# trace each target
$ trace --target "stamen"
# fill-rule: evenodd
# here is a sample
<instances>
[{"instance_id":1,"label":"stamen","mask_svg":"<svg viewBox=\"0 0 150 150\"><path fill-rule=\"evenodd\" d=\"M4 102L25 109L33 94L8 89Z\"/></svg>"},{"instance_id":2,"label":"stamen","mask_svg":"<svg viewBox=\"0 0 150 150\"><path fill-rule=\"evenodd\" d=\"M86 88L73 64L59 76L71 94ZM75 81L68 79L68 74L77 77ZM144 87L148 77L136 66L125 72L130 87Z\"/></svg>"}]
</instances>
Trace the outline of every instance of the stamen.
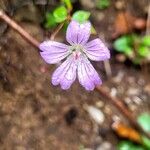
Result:
<instances>
[{"instance_id":1,"label":"stamen","mask_svg":"<svg viewBox=\"0 0 150 150\"><path fill-rule=\"evenodd\" d=\"M70 50L70 53L72 53L76 61L83 52L84 51L82 46L78 44L74 45L72 45L69 50Z\"/></svg>"}]
</instances>

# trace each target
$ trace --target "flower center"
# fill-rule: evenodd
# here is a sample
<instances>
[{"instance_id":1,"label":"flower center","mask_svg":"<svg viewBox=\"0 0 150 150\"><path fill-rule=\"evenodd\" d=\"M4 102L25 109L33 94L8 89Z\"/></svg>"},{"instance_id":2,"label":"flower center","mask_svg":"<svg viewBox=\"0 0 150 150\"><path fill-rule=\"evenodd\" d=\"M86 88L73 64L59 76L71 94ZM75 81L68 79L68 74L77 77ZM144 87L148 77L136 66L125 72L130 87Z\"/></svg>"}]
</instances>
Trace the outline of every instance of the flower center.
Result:
<instances>
[{"instance_id":1,"label":"flower center","mask_svg":"<svg viewBox=\"0 0 150 150\"><path fill-rule=\"evenodd\" d=\"M70 51L73 55L75 58L76 59L78 59L81 54L83 53L83 48L84 50L83 46L79 45L80 44L77 44L70 46L69 51L70 49Z\"/></svg>"}]
</instances>

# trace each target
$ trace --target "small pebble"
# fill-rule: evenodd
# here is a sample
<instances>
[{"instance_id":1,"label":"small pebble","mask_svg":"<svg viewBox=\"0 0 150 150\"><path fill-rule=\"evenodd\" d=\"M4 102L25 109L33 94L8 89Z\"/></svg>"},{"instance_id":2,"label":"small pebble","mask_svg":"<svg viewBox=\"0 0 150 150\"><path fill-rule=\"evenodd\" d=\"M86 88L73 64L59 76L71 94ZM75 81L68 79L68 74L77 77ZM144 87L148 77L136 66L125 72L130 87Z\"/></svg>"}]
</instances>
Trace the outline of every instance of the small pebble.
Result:
<instances>
[{"instance_id":1,"label":"small pebble","mask_svg":"<svg viewBox=\"0 0 150 150\"><path fill-rule=\"evenodd\" d=\"M127 94L131 96L138 95L140 94L140 90L137 88L132 88L134 87L130 88L127 90Z\"/></svg>"},{"instance_id":2,"label":"small pebble","mask_svg":"<svg viewBox=\"0 0 150 150\"><path fill-rule=\"evenodd\" d=\"M106 141L103 142L103 143L96 148L96 150L112 150L112 144Z\"/></svg>"},{"instance_id":3,"label":"small pebble","mask_svg":"<svg viewBox=\"0 0 150 150\"><path fill-rule=\"evenodd\" d=\"M112 117L112 120L115 122L117 122L121 120L119 116L115 115Z\"/></svg>"},{"instance_id":4,"label":"small pebble","mask_svg":"<svg viewBox=\"0 0 150 150\"><path fill-rule=\"evenodd\" d=\"M129 107L129 108L131 111L135 111L137 108L138 107L134 104L130 104Z\"/></svg>"},{"instance_id":5,"label":"small pebble","mask_svg":"<svg viewBox=\"0 0 150 150\"><path fill-rule=\"evenodd\" d=\"M120 71L119 72L116 76L116 77L113 78L113 81L117 83L120 83L124 76L124 72Z\"/></svg>"},{"instance_id":6,"label":"small pebble","mask_svg":"<svg viewBox=\"0 0 150 150\"><path fill-rule=\"evenodd\" d=\"M134 102L138 105L140 105L142 102L142 98L141 100L138 96L134 96L133 99Z\"/></svg>"},{"instance_id":7,"label":"small pebble","mask_svg":"<svg viewBox=\"0 0 150 150\"><path fill-rule=\"evenodd\" d=\"M109 115L113 114L112 113L111 108L109 106L105 106L104 112Z\"/></svg>"},{"instance_id":8,"label":"small pebble","mask_svg":"<svg viewBox=\"0 0 150 150\"><path fill-rule=\"evenodd\" d=\"M115 4L116 9L120 10L124 8L125 6L124 1L122 1L118 0Z\"/></svg>"},{"instance_id":9,"label":"small pebble","mask_svg":"<svg viewBox=\"0 0 150 150\"><path fill-rule=\"evenodd\" d=\"M111 89L110 95L113 97L116 97L117 93L117 89L114 87L112 88Z\"/></svg>"},{"instance_id":10,"label":"small pebble","mask_svg":"<svg viewBox=\"0 0 150 150\"><path fill-rule=\"evenodd\" d=\"M93 18L97 18L96 19L98 22L103 20L105 17L104 13L102 13L98 11L95 10L92 15L93 15ZM101 35L101 34L100 33L100 35Z\"/></svg>"},{"instance_id":11,"label":"small pebble","mask_svg":"<svg viewBox=\"0 0 150 150\"><path fill-rule=\"evenodd\" d=\"M105 117L102 111L99 109L93 106L87 106L85 107L90 116L96 123L100 125L101 124L104 122Z\"/></svg>"},{"instance_id":12,"label":"small pebble","mask_svg":"<svg viewBox=\"0 0 150 150\"><path fill-rule=\"evenodd\" d=\"M127 96L124 100L126 104L128 104L132 103L132 100L128 97Z\"/></svg>"},{"instance_id":13,"label":"small pebble","mask_svg":"<svg viewBox=\"0 0 150 150\"><path fill-rule=\"evenodd\" d=\"M96 102L96 105L98 108L102 108L104 106L104 102L103 101L100 101Z\"/></svg>"}]
</instances>

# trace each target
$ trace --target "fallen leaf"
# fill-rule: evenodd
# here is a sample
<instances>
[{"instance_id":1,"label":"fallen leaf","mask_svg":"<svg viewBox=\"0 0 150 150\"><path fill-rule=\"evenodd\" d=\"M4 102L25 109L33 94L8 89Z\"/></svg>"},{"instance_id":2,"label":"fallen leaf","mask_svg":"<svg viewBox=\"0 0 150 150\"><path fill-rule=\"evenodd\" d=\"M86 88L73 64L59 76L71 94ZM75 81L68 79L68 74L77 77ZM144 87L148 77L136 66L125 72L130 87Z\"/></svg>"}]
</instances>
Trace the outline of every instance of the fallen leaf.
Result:
<instances>
[{"instance_id":1,"label":"fallen leaf","mask_svg":"<svg viewBox=\"0 0 150 150\"><path fill-rule=\"evenodd\" d=\"M124 123L118 122L114 122L112 125L113 130L121 137L123 138L127 138L135 142L141 143L141 137L139 133L135 130L133 128L127 127L129 126L122 124Z\"/></svg>"},{"instance_id":2,"label":"fallen leaf","mask_svg":"<svg viewBox=\"0 0 150 150\"><path fill-rule=\"evenodd\" d=\"M140 30L144 29L146 25L146 21L145 19L136 17L131 14L132 13L126 12L122 12L122 11L118 13L115 20L114 25L114 33L112 34L112 38L116 38L121 35L129 33L133 31L133 29L137 29Z\"/></svg>"}]
</instances>

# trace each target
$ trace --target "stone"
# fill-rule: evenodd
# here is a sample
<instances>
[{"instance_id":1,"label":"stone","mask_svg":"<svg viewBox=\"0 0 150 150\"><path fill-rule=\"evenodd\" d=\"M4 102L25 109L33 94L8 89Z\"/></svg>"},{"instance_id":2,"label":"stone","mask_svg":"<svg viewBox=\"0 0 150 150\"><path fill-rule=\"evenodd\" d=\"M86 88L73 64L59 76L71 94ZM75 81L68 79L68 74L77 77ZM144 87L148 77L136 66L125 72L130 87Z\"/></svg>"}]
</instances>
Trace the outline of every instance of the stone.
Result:
<instances>
[{"instance_id":1,"label":"stone","mask_svg":"<svg viewBox=\"0 0 150 150\"><path fill-rule=\"evenodd\" d=\"M103 143L96 148L96 150L112 150L112 144L106 141L103 142Z\"/></svg>"},{"instance_id":2,"label":"stone","mask_svg":"<svg viewBox=\"0 0 150 150\"><path fill-rule=\"evenodd\" d=\"M90 116L96 123L100 125L101 124L104 122L105 117L102 111L94 106L86 106L86 109Z\"/></svg>"},{"instance_id":3,"label":"stone","mask_svg":"<svg viewBox=\"0 0 150 150\"><path fill-rule=\"evenodd\" d=\"M112 88L111 89L110 95L113 97L116 97L117 93L117 89L114 87Z\"/></svg>"}]
</instances>

